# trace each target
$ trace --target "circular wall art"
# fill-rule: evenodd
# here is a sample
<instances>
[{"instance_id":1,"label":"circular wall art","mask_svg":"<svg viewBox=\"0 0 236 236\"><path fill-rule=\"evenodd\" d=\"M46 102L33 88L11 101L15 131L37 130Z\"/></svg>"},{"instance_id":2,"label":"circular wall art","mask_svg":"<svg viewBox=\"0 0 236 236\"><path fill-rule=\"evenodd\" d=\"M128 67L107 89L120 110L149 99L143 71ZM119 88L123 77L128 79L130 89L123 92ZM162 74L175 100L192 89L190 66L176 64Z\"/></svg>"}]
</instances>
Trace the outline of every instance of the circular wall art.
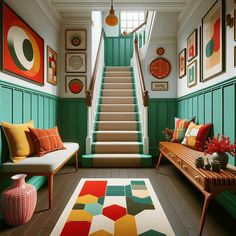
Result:
<instances>
[{"instance_id":1,"label":"circular wall art","mask_svg":"<svg viewBox=\"0 0 236 236\"><path fill-rule=\"evenodd\" d=\"M73 79L69 82L68 87L71 93L76 94L78 94L82 91L83 87L84 86L82 81L78 79Z\"/></svg>"},{"instance_id":2,"label":"circular wall art","mask_svg":"<svg viewBox=\"0 0 236 236\"><path fill-rule=\"evenodd\" d=\"M163 58L155 58L150 64L150 72L152 76L158 79L163 79L167 77L170 73L171 71L171 67L170 63L167 59Z\"/></svg>"},{"instance_id":3,"label":"circular wall art","mask_svg":"<svg viewBox=\"0 0 236 236\"><path fill-rule=\"evenodd\" d=\"M75 45L75 47L80 45L80 41L81 42L79 38L77 37L73 37L71 42L74 47Z\"/></svg>"},{"instance_id":4,"label":"circular wall art","mask_svg":"<svg viewBox=\"0 0 236 236\"><path fill-rule=\"evenodd\" d=\"M160 48L157 48L156 53L159 55L163 55L165 51L166 50L162 47L158 47Z\"/></svg>"}]
</instances>

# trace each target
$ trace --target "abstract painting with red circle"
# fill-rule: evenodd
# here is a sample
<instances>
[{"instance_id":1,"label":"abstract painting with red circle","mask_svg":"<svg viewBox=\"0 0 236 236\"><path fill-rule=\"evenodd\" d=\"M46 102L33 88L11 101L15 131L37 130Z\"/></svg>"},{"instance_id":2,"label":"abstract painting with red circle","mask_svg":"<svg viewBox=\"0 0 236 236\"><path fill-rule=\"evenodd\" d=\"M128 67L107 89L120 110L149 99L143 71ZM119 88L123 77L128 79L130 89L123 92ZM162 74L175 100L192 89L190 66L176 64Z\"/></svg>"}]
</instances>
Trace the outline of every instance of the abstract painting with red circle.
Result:
<instances>
[{"instance_id":1,"label":"abstract painting with red circle","mask_svg":"<svg viewBox=\"0 0 236 236\"><path fill-rule=\"evenodd\" d=\"M65 91L70 97L85 97L86 89L86 76L66 76Z\"/></svg>"},{"instance_id":2,"label":"abstract painting with red circle","mask_svg":"<svg viewBox=\"0 0 236 236\"><path fill-rule=\"evenodd\" d=\"M225 70L225 13L224 15L225 9L225 1L221 0L218 0L212 7L208 13L204 17L202 21L202 81L212 78L221 73Z\"/></svg>"},{"instance_id":3,"label":"abstract painting with red circle","mask_svg":"<svg viewBox=\"0 0 236 236\"><path fill-rule=\"evenodd\" d=\"M3 64L3 71L17 76L18 77L23 78L35 83L42 85L44 84L44 40L26 23L11 9L5 4L3 6Z\"/></svg>"}]
</instances>

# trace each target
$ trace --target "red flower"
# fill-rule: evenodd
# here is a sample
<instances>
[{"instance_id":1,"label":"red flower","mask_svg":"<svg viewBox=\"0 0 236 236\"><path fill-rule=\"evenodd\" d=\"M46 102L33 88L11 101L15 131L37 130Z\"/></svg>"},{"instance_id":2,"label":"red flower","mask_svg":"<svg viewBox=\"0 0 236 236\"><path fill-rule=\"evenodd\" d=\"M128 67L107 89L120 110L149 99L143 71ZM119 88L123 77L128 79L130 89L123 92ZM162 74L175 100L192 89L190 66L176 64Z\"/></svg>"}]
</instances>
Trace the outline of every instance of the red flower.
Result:
<instances>
[{"instance_id":1,"label":"red flower","mask_svg":"<svg viewBox=\"0 0 236 236\"><path fill-rule=\"evenodd\" d=\"M205 148L205 153L212 154L215 152L222 153L228 152L230 155L235 156L236 152L236 140L233 145L232 143L231 145L229 137L225 137L223 134L220 141L220 134L218 134L217 137L213 137L211 140L209 137L208 141L205 142L206 150Z\"/></svg>"}]
</instances>

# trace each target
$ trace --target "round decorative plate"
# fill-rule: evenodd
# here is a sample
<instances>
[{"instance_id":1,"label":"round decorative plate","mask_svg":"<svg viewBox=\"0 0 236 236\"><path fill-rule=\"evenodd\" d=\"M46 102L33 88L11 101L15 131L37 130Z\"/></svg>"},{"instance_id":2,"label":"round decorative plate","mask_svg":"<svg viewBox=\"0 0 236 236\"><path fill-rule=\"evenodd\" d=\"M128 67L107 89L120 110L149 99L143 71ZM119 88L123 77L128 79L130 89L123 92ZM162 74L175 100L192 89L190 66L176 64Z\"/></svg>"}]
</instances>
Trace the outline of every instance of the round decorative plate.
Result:
<instances>
[{"instance_id":1,"label":"round decorative plate","mask_svg":"<svg viewBox=\"0 0 236 236\"><path fill-rule=\"evenodd\" d=\"M170 63L167 59L163 58L155 58L150 64L150 72L152 76L158 79L163 79L167 77L170 73L171 71L171 67Z\"/></svg>"},{"instance_id":2,"label":"round decorative plate","mask_svg":"<svg viewBox=\"0 0 236 236\"><path fill-rule=\"evenodd\" d=\"M158 47L160 48L157 48L156 53L159 55L163 55L165 51L166 50L162 47Z\"/></svg>"}]
</instances>

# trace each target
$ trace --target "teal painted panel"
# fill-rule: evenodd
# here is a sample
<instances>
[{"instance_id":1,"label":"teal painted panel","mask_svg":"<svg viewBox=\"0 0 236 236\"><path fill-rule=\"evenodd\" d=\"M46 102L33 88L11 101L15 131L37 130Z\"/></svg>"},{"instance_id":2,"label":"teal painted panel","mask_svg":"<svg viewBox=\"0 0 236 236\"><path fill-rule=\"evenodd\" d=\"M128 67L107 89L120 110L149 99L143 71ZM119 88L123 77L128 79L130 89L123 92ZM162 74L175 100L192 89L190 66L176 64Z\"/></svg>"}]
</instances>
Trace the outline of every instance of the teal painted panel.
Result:
<instances>
[{"instance_id":1,"label":"teal painted panel","mask_svg":"<svg viewBox=\"0 0 236 236\"><path fill-rule=\"evenodd\" d=\"M118 52L120 51L119 48L119 40L118 38L114 38L113 41L113 46L112 44L113 48L112 52L113 50L113 55L117 55L118 56L113 56L113 65L115 66L119 66L120 53Z\"/></svg>"},{"instance_id":2,"label":"teal painted panel","mask_svg":"<svg viewBox=\"0 0 236 236\"><path fill-rule=\"evenodd\" d=\"M38 99L38 126L39 128L43 128L44 126L44 98L43 96L39 96Z\"/></svg>"},{"instance_id":3,"label":"teal painted panel","mask_svg":"<svg viewBox=\"0 0 236 236\"><path fill-rule=\"evenodd\" d=\"M176 117L177 111L177 105L176 101L171 101L169 102L168 103L168 123L167 127L170 128L172 128L173 130L174 126L174 117Z\"/></svg>"},{"instance_id":4,"label":"teal painted panel","mask_svg":"<svg viewBox=\"0 0 236 236\"><path fill-rule=\"evenodd\" d=\"M49 123L50 123L49 113L50 114L49 108L50 110L49 103L49 98L45 97L44 100L44 127L43 125L44 129L46 129L51 128Z\"/></svg>"},{"instance_id":5,"label":"teal painted panel","mask_svg":"<svg viewBox=\"0 0 236 236\"><path fill-rule=\"evenodd\" d=\"M229 136L231 141L235 140L235 85L231 85L223 88L223 102L224 100L223 109L223 129L224 127L223 133L227 136ZM230 156L229 157L229 163L233 165L235 165L235 158Z\"/></svg>"},{"instance_id":6,"label":"teal painted panel","mask_svg":"<svg viewBox=\"0 0 236 236\"><path fill-rule=\"evenodd\" d=\"M125 40L124 38L120 38L119 43L119 51L120 49L119 54L120 56L119 61L119 65L121 66L125 66L125 57L126 53L125 46Z\"/></svg>"},{"instance_id":7,"label":"teal painted panel","mask_svg":"<svg viewBox=\"0 0 236 236\"><path fill-rule=\"evenodd\" d=\"M194 98L193 96L193 102L192 100L193 104L193 108L192 111L193 111L192 116L194 117L195 115L196 119L195 121L198 122L198 99L196 95Z\"/></svg>"},{"instance_id":8,"label":"teal painted panel","mask_svg":"<svg viewBox=\"0 0 236 236\"><path fill-rule=\"evenodd\" d=\"M205 119L205 123L212 123L212 93L210 92L208 92L204 94L204 109Z\"/></svg>"},{"instance_id":9,"label":"teal painted panel","mask_svg":"<svg viewBox=\"0 0 236 236\"><path fill-rule=\"evenodd\" d=\"M190 119L191 118L193 117L193 98L192 97L187 100L188 104L188 113L186 114L186 118Z\"/></svg>"},{"instance_id":10,"label":"teal painted panel","mask_svg":"<svg viewBox=\"0 0 236 236\"><path fill-rule=\"evenodd\" d=\"M149 120L148 122L149 126L148 124L149 130L149 142L150 146L154 146L156 145L157 137L157 131L156 133L157 127L157 107L156 103L158 103L155 101L150 101L149 104L149 114L148 116Z\"/></svg>"},{"instance_id":11,"label":"teal painted panel","mask_svg":"<svg viewBox=\"0 0 236 236\"><path fill-rule=\"evenodd\" d=\"M25 92L23 94L23 121L24 123L29 121L30 119L31 121L31 93Z\"/></svg>"},{"instance_id":12,"label":"teal painted panel","mask_svg":"<svg viewBox=\"0 0 236 236\"><path fill-rule=\"evenodd\" d=\"M184 116L181 118L187 119L188 117L188 100L186 100L188 99L184 100Z\"/></svg>"},{"instance_id":13,"label":"teal painted panel","mask_svg":"<svg viewBox=\"0 0 236 236\"><path fill-rule=\"evenodd\" d=\"M51 100L48 102L50 102L49 107L50 108L49 111L49 118L50 116L49 122L49 126L52 127L56 126L57 124L57 101L53 99L49 99Z\"/></svg>"},{"instance_id":14,"label":"teal painted panel","mask_svg":"<svg viewBox=\"0 0 236 236\"><path fill-rule=\"evenodd\" d=\"M126 56L125 57L125 65L129 66L130 64L130 60L132 56L131 57L132 45L129 40L126 40L125 45Z\"/></svg>"},{"instance_id":15,"label":"teal painted panel","mask_svg":"<svg viewBox=\"0 0 236 236\"><path fill-rule=\"evenodd\" d=\"M34 120L34 123L35 127L39 127L38 124L38 119L39 121L38 114L38 105L39 107L38 99L38 95L34 94L32 94L32 100L31 105L32 117L31 115L33 122Z\"/></svg>"},{"instance_id":16,"label":"teal painted panel","mask_svg":"<svg viewBox=\"0 0 236 236\"><path fill-rule=\"evenodd\" d=\"M23 93L22 91L14 90L13 91L13 121L11 122L16 123L22 123L23 121Z\"/></svg>"},{"instance_id":17,"label":"teal painted panel","mask_svg":"<svg viewBox=\"0 0 236 236\"><path fill-rule=\"evenodd\" d=\"M220 89L218 89L213 91L213 102L212 106L213 110L213 129L214 135L218 135L216 134L218 133L222 134L222 101L222 90Z\"/></svg>"},{"instance_id":18,"label":"teal painted panel","mask_svg":"<svg viewBox=\"0 0 236 236\"><path fill-rule=\"evenodd\" d=\"M2 109L0 109L1 113L1 121L12 122L13 116L13 95L12 97L13 90L9 88L5 87L2 87L1 90L1 95Z\"/></svg>"},{"instance_id":19,"label":"teal painted panel","mask_svg":"<svg viewBox=\"0 0 236 236\"><path fill-rule=\"evenodd\" d=\"M197 95L198 103L198 109L197 116L197 120L199 124L203 124L205 123L204 120L205 120L204 113L205 115L204 108L204 95L202 94L198 96Z\"/></svg>"},{"instance_id":20,"label":"teal painted panel","mask_svg":"<svg viewBox=\"0 0 236 236\"><path fill-rule=\"evenodd\" d=\"M112 38L105 38L105 49L106 47L105 54L105 62L106 66L112 66L113 64L113 43Z\"/></svg>"}]
</instances>

